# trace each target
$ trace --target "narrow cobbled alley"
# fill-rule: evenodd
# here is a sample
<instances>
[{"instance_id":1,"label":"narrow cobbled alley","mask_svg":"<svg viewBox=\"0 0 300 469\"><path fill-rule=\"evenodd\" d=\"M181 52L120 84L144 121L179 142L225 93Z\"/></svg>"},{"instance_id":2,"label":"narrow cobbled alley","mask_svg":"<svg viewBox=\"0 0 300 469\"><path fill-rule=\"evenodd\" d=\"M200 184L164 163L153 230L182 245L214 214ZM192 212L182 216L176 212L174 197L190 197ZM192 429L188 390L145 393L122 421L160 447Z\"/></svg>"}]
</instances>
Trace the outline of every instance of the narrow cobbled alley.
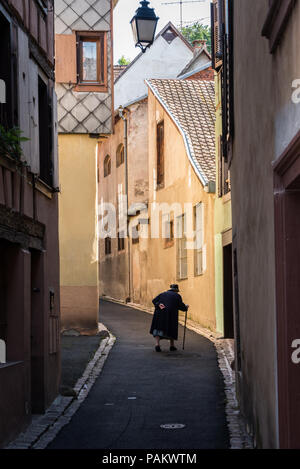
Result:
<instances>
[{"instance_id":1,"label":"narrow cobbled alley","mask_svg":"<svg viewBox=\"0 0 300 469\"><path fill-rule=\"evenodd\" d=\"M153 339L149 333L151 316L143 312L117 304L101 301L100 312L100 319L117 338L116 344L110 353L103 370L87 398L69 424L60 433L48 448L55 449L203 449L229 448L229 438L226 425L224 383L218 366L216 352L211 342L191 331L187 331L185 352L181 350L183 331L181 326L179 332L178 351L171 353L167 342L163 343L163 353L155 353ZM164 429L160 426L166 424L178 424L185 425L182 429Z\"/></svg>"}]
</instances>

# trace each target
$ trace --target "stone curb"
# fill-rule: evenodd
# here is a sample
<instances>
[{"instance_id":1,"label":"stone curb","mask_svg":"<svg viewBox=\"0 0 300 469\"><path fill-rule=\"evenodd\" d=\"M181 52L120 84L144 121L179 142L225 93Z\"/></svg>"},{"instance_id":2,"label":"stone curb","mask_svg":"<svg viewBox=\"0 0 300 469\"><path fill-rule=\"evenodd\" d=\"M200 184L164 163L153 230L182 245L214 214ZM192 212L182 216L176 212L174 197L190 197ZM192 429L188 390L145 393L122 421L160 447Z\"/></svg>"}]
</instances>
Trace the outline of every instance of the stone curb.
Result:
<instances>
[{"instance_id":1,"label":"stone curb","mask_svg":"<svg viewBox=\"0 0 300 469\"><path fill-rule=\"evenodd\" d=\"M74 388L78 398L59 396L49 408L45 415L34 417L32 422L25 432L20 434L13 442L8 445L5 449L45 449L54 439L64 426L68 424L81 405L87 397L91 389L102 370L106 360L117 339L109 332L105 326L101 325L101 330L105 330L109 333L109 337L102 340L100 345L93 358L88 364L81 378L79 378Z\"/></svg>"},{"instance_id":2,"label":"stone curb","mask_svg":"<svg viewBox=\"0 0 300 469\"><path fill-rule=\"evenodd\" d=\"M187 328L200 335L205 337L213 343L216 349L218 358L218 363L224 379L226 400L226 407L225 407L227 423L230 437L230 445L231 449L253 449L254 446L251 438L246 429L246 424L240 411L236 396L235 381L235 373L230 366L234 359L234 351L231 340L223 339L221 335L214 333L208 329L202 327L197 323L189 319L187 321ZM120 304L140 310L149 314L153 315L153 310L133 303L126 303L105 296L102 300ZM185 322L183 318L179 318L180 325L184 326Z\"/></svg>"}]
</instances>

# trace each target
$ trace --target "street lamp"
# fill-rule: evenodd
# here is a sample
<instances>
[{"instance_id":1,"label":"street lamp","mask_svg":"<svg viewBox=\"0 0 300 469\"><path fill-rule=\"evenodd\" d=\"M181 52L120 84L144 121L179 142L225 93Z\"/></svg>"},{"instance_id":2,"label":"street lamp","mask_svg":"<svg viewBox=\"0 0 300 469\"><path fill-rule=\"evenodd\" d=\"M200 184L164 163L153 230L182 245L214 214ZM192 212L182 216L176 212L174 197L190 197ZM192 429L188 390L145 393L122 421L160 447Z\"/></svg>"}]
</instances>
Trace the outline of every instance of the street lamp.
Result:
<instances>
[{"instance_id":1,"label":"street lamp","mask_svg":"<svg viewBox=\"0 0 300 469\"><path fill-rule=\"evenodd\" d=\"M140 7L136 11L136 13L131 22L136 47L140 47L143 53L145 53L146 49L150 47L153 43L156 29L159 18L157 17L153 8L148 7L150 1L143 0Z\"/></svg>"}]
</instances>

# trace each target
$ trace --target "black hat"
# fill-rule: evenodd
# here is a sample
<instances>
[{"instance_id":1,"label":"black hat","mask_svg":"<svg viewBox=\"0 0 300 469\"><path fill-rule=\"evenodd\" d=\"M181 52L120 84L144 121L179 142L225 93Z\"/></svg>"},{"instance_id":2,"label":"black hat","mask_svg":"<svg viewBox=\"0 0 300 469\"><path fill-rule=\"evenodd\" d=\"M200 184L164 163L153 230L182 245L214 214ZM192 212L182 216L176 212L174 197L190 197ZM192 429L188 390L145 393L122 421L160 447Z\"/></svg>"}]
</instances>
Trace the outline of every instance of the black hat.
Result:
<instances>
[{"instance_id":1,"label":"black hat","mask_svg":"<svg viewBox=\"0 0 300 469\"><path fill-rule=\"evenodd\" d=\"M171 284L173 285L170 285L170 288L172 291L179 292L179 285L175 284Z\"/></svg>"}]
</instances>

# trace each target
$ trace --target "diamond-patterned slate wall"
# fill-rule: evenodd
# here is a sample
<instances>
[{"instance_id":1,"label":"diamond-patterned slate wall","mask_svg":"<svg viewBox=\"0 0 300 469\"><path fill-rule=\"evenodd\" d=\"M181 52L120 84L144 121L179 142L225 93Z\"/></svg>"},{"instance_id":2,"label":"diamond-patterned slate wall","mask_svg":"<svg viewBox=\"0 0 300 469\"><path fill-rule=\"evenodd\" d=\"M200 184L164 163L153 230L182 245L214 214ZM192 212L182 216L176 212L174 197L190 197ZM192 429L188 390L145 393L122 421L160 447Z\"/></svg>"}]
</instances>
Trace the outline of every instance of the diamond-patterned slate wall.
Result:
<instances>
[{"instance_id":1,"label":"diamond-patterned slate wall","mask_svg":"<svg viewBox=\"0 0 300 469\"><path fill-rule=\"evenodd\" d=\"M55 34L71 34L75 31L107 31L107 39L108 93L74 92L75 85L56 83L56 89L58 100L58 113L59 133L92 133L109 134L112 130L112 100L111 77L111 36L110 13L110 0L55 0Z\"/></svg>"}]
</instances>

